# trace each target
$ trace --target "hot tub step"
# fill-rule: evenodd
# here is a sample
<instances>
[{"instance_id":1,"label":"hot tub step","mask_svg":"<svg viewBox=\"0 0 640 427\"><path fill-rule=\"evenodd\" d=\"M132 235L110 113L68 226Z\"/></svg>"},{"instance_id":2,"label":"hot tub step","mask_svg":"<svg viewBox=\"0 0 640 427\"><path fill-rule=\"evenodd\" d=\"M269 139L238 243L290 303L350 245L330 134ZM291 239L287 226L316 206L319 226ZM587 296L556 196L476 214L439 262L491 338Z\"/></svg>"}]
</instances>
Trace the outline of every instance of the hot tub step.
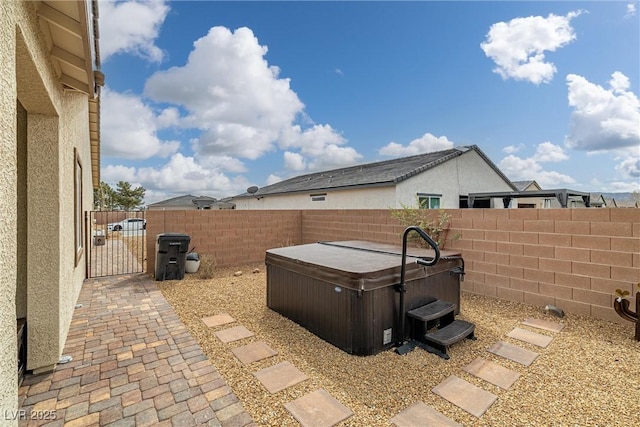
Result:
<instances>
[{"instance_id":1,"label":"hot tub step","mask_svg":"<svg viewBox=\"0 0 640 427\"><path fill-rule=\"evenodd\" d=\"M433 352L448 360L447 347L466 338L475 340L474 332L475 328L475 324L462 320L456 320L448 325L434 332L425 334L424 339L427 343L435 348L439 352Z\"/></svg>"},{"instance_id":2,"label":"hot tub step","mask_svg":"<svg viewBox=\"0 0 640 427\"><path fill-rule=\"evenodd\" d=\"M454 312L456 305L442 300L435 300L435 301L409 311L407 314L411 317L425 322L444 317L446 315Z\"/></svg>"}]
</instances>

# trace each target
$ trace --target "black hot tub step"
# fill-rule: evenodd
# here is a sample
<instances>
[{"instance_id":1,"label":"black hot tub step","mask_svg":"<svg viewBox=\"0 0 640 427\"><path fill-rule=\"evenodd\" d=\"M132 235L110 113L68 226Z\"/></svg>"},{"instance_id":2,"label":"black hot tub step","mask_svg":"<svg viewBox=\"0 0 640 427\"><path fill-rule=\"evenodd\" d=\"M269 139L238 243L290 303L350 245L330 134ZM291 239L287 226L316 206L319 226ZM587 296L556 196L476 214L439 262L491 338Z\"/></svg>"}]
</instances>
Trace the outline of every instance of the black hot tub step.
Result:
<instances>
[{"instance_id":1,"label":"black hot tub step","mask_svg":"<svg viewBox=\"0 0 640 427\"><path fill-rule=\"evenodd\" d=\"M411 310L407 313L410 317L426 322L431 320L438 319L446 315L454 312L456 305L442 300L436 300L428 304Z\"/></svg>"},{"instance_id":2,"label":"black hot tub step","mask_svg":"<svg viewBox=\"0 0 640 427\"><path fill-rule=\"evenodd\" d=\"M443 347L449 346L466 338L475 339L474 335L475 325L472 323L461 320L456 320L448 325L434 332L425 334L424 338L426 341L437 345Z\"/></svg>"}]
</instances>

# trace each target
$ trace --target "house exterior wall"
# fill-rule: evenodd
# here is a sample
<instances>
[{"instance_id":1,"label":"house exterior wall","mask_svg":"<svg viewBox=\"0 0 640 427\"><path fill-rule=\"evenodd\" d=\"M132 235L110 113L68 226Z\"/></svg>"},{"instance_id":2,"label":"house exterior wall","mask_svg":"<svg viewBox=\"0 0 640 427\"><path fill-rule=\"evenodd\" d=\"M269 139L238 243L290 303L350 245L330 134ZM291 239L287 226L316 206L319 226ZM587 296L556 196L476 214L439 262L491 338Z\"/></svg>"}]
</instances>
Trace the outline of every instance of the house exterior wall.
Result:
<instances>
[{"instance_id":1,"label":"house exterior wall","mask_svg":"<svg viewBox=\"0 0 640 427\"><path fill-rule=\"evenodd\" d=\"M327 191L323 190L277 195L267 195L260 199L254 198L242 198L234 200L237 210L305 209L378 209L396 206L394 186L379 186L377 187L365 187L357 189L331 190ZM324 201L312 201L311 194L326 194Z\"/></svg>"},{"instance_id":2,"label":"house exterior wall","mask_svg":"<svg viewBox=\"0 0 640 427\"><path fill-rule=\"evenodd\" d=\"M373 209L400 208L402 204L409 206L417 206L416 193L442 194L441 208L459 208L459 195L467 195L471 192L511 191L512 189L484 160L477 152L471 150L457 157L407 179L395 185L375 186L364 186L359 188L309 191L276 195L266 195L261 198L240 198L234 200L237 210L274 209ZM325 201L313 201L311 194L325 194ZM492 207L503 208L502 199L497 199L492 203Z\"/></svg>"},{"instance_id":3,"label":"house exterior wall","mask_svg":"<svg viewBox=\"0 0 640 427\"><path fill-rule=\"evenodd\" d=\"M35 2L0 2L0 84L0 180L5 190L0 193L0 262L7 268L0 277L0 407L4 410L17 410L17 368L16 317L27 315L27 368L37 373L53 369L62 352L75 303L85 275L84 253L76 266L74 230L74 212L75 148L82 163L83 206L87 211L92 205L92 187L87 95L64 91L50 61L46 41L38 23ZM18 132L18 123L27 130L26 137ZM27 191L20 180L26 179ZM18 102L25 108L19 112Z\"/></svg>"},{"instance_id":4,"label":"house exterior wall","mask_svg":"<svg viewBox=\"0 0 640 427\"><path fill-rule=\"evenodd\" d=\"M6 188L0 193L0 263L4 266L15 266L17 257L15 233L17 228L16 191L5 191L15 188L16 178L16 114L15 49L15 26L14 22L17 5L13 2L0 2L0 88L0 142L0 180ZM17 352L15 315L16 311L15 301L17 273L16 269L10 268L0 274L0 408L9 410L18 408L17 379Z\"/></svg>"},{"instance_id":5,"label":"house exterior wall","mask_svg":"<svg viewBox=\"0 0 640 427\"><path fill-rule=\"evenodd\" d=\"M400 203L409 206L416 206L416 193L442 194L441 208L454 209L459 208L459 197L476 192L511 191L512 189L484 160L477 152L471 150L461 155L448 161L399 183L396 187L396 203L393 207L401 207ZM495 208L503 208L502 199L495 199L491 206ZM381 208L385 206L377 206Z\"/></svg>"}]
</instances>

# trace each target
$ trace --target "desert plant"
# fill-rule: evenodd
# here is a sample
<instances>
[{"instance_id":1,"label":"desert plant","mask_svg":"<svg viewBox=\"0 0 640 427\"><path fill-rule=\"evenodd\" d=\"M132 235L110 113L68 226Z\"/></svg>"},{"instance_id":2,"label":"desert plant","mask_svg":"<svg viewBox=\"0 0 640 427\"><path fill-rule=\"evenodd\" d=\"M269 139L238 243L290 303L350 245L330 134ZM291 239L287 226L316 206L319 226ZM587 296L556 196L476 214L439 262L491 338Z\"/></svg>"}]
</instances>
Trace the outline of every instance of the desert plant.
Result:
<instances>
[{"instance_id":1,"label":"desert plant","mask_svg":"<svg viewBox=\"0 0 640 427\"><path fill-rule=\"evenodd\" d=\"M200 265L198 271L198 278L203 280L212 279L214 276L216 271L217 265L216 261L214 256L210 254L200 254Z\"/></svg>"},{"instance_id":2,"label":"desert plant","mask_svg":"<svg viewBox=\"0 0 640 427\"><path fill-rule=\"evenodd\" d=\"M401 203L401 209L390 209L392 217L396 218L400 223L406 226L417 226L426 232L438 245L442 250L444 247L450 227L450 221L451 215L441 209L437 211L425 209L417 209ZM419 246L426 247L426 242L422 239L420 239L417 233L412 232L408 237L410 241L417 242ZM455 233L450 239L457 240L461 238L461 234Z\"/></svg>"}]
</instances>

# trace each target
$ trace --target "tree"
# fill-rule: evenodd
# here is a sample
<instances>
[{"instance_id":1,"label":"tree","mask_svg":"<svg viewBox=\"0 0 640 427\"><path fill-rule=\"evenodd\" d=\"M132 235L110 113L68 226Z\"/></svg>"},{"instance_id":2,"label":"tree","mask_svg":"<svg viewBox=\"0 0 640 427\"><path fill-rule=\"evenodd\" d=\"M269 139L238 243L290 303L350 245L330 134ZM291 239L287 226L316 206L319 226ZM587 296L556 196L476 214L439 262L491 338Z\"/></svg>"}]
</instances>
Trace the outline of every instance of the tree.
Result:
<instances>
[{"instance_id":1,"label":"tree","mask_svg":"<svg viewBox=\"0 0 640 427\"><path fill-rule=\"evenodd\" d=\"M98 189L94 189L94 209L99 210L113 210L117 208L116 194L112 187L108 184L102 181L101 181Z\"/></svg>"},{"instance_id":2,"label":"tree","mask_svg":"<svg viewBox=\"0 0 640 427\"><path fill-rule=\"evenodd\" d=\"M124 210L129 211L136 208L140 207L143 203L144 196L146 191L147 190L140 186L133 189L129 182L123 181L117 182L116 197L117 202Z\"/></svg>"},{"instance_id":3,"label":"tree","mask_svg":"<svg viewBox=\"0 0 640 427\"><path fill-rule=\"evenodd\" d=\"M101 181L99 188L94 189L94 209L101 210L117 210L122 209L128 211L140 207L142 204L146 190L142 187L132 188L131 184L125 181L119 181L115 190L107 183Z\"/></svg>"}]
</instances>

